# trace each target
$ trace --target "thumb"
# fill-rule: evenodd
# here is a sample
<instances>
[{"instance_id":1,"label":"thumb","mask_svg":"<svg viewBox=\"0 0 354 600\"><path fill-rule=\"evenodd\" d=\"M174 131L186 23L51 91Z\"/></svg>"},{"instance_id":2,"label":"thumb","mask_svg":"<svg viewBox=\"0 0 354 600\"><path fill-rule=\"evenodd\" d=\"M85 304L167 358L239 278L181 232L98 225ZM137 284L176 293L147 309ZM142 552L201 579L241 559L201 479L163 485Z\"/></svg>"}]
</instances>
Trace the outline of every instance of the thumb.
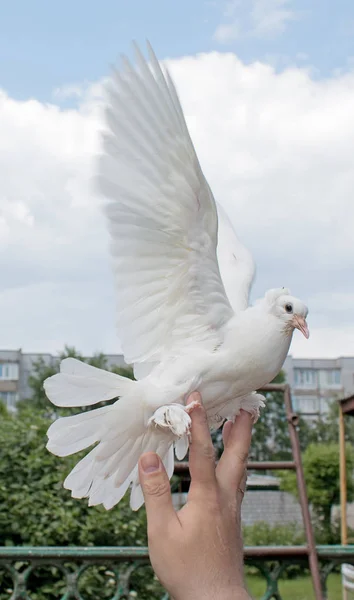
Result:
<instances>
[{"instance_id":1,"label":"thumb","mask_svg":"<svg viewBox=\"0 0 354 600\"><path fill-rule=\"evenodd\" d=\"M176 513L173 507L169 479L164 466L160 458L156 453L148 452L141 456L139 462L139 477L144 496L147 516L149 537L155 531L162 528L164 529L168 520L174 520L176 517Z\"/></svg>"}]
</instances>

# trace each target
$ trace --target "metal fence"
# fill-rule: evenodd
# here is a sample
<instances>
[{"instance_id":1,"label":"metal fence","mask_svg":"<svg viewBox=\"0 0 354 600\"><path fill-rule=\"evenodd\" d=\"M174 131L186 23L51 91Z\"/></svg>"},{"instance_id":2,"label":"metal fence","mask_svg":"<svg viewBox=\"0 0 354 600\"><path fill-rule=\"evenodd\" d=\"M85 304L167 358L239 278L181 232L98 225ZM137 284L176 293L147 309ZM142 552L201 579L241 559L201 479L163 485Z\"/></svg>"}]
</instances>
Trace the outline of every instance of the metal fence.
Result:
<instances>
[{"instance_id":1,"label":"metal fence","mask_svg":"<svg viewBox=\"0 0 354 600\"><path fill-rule=\"evenodd\" d=\"M9 600L31 600L32 596L29 583L34 573L44 567L55 567L62 575L64 585L57 600L86 600L87 596L80 588L80 580L91 566L105 567L106 576L110 577L111 595L103 595L106 600L127 600L138 596L131 581L138 570L149 568L149 562L147 548L115 547L1 547L0 552L0 568L6 575L7 585L0 590L1 598L9 598ZM308 550L306 546L286 547L245 547L245 564L255 566L265 579L267 588L262 600L282 600L278 587L279 580L289 566L308 564ZM323 594L323 599L327 599L326 584L328 575L342 564L354 564L354 546L318 546L317 550L321 567L320 571ZM168 594L161 591L161 600L169 600Z\"/></svg>"}]
</instances>

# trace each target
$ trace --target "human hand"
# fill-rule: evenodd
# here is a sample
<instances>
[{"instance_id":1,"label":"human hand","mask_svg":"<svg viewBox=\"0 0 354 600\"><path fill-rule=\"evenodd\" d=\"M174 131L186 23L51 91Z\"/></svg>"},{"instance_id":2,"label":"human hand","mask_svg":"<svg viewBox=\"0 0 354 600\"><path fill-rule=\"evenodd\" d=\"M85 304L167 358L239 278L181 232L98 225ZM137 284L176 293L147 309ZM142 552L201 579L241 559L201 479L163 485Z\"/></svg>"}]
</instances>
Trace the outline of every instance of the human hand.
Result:
<instances>
[{"instance_id":1,"label":"human hand","mask_svg":"<svg viewBox=\"0 0 354 600\"><path fill-rule=\"evenodd\" d=\"M139 460L139 474L145 500L147 514L149 551L152 567L162 584L175 600L251 600L246 590L243 575L243 547L241 535L241 507L246 481L246 467L252 432L252 419L249 413L242 411L234 424L226 422L223 429L224 451L219 463L215 468L215 455L204 409L201 405L192 410L191 417L192 423L191 430L192 442L190 446L189 461L191 483L186 505L177 513L173 507L169 480L160 458L154 453L145 453ZM187 402L200 400L200 395L194 392Z\"/></svg>"}]
</instances>

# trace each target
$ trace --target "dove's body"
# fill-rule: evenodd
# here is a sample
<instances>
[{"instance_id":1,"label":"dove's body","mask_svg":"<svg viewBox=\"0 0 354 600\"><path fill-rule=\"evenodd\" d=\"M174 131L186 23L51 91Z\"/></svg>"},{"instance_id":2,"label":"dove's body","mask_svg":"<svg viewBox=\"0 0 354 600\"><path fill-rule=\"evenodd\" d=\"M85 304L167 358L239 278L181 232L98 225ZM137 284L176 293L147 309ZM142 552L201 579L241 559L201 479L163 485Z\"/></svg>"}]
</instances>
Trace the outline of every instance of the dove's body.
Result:
<instances>
[{"instance_id":1,"label":"dove's body","mask_svg":"<svg viewBox=\"0 0 354 600\"><path fill-rule=\"evenodd\" d=\"M263 403L261 395L252 392L272 380L279 371L286 357L293 333L280 325L279 320L270 314L268 303L264 300L256 306L249 308L230 321L223 330L224 341L216 348L207 350L187 348L184 356L167 356L144 378L138 381L131 381L72 359L62 360L61 373L45 380L46 393L53 403L60 406L73 406L94 404L121 395L120 399L110 406L74 416L58 419L48 431L48 450L60 456L66 456L100 442L75 468L67 478L65 485L78 498L88 496L90 505L102 503L108 509L118 503L132 482L131 505L134 510L141 506L143 499L137 472L137 462L142 451L158 451L171 477L173 472L173 445L178 458L182 459L187 451L189 422L183 419L184 411L176 411L176 406L184 406L187 395L196 388L201 393L211 427L217 427L226 418L233 419L242 407L257 416ZM162 420L151 421L159 409L164 410ZM255 327L263 332L254 343ZM176 412L165 413L172 408Z\"/></svg>"},{"instance_id":2,"label":"dove's body","mask_svg":"<svg viewBox=\"0 0 354 600\"><path fill-rule=\"evenodd\" d=\"M295 326L308 336L306 322L307 308L284 289L269 291L255 307L248 307L249 293L254 274L254 263L249 253L238 240L230 223L216 203L200 167L174 86L168 74L164 75L152 51L149 66L137 50L137 71L125 59L123 73L115 73L108 89L107 130L103 137L103 154L100 166L100 189L109 200L107 211L112 242L113 264L117 286L118 332L126 362L134 365L135 381L90 366L73 359L62 360L60 373L45 381L45 390L50 400L57 406L88 406L121 397L112 405L57 420L48 431L48 449L62 457L99 443L71 472L65 483L75 497L89 497L90 504L103 503L106 508L114 507L132 483L131 505L135 510L144 502L138 480L137 463L142 452L157 451L171 476L173 471L173 444L180 459L187 453L190 418L184 407L187 395L196 388L201 393L211 426L218 425L223 418L233 418L242 407L257 416L264 400L254 391L272 380L280 370L288 351Z\"/></svg>"},{"instance_id":3,"label":"dove's body","mask_svg":"<svg viewBox=\"0 0 354 600\"><path fill-rule=\"evenodd\" d=\"M202 395L204 403L208 411L260 388L270 381L279 373L288 352L292 336L279 326L276 319L270 319L265 304L251 307L232 319L224 328L224 341L213 351L196 351L186 348L186 354L174 360L169 356L153 369L146 381L154 383L159 387L170 386L174 387L182 384L199 380L198 389ZM255 345L255 332L261 332ZM267 360L271 353L273 361Z\"/></svg>"}]
</instances>

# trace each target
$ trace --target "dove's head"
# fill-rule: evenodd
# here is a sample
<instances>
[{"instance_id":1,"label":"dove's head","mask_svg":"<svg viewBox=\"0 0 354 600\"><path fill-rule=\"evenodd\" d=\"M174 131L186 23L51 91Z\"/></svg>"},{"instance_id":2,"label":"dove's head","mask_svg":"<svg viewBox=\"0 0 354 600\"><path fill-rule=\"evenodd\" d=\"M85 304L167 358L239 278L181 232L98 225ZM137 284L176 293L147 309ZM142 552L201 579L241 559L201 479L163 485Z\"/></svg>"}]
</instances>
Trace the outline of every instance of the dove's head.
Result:
<instances>
[{"instance_id":1,"label":"dove's head","mask_svg":"<svg viewBox=\"0 0 354 600\"><path fill-rule=\"evenodd\" d=\"M271 306L271 310L284 324L285 332L292 333L294 329L298 329L308 340L309 336L309 330L306 320L308 313L308 307L300 300L291 295L289 290L285 288L277 290L271 290L266 294L266 298Z\"/></svg>"}]
</instances>

